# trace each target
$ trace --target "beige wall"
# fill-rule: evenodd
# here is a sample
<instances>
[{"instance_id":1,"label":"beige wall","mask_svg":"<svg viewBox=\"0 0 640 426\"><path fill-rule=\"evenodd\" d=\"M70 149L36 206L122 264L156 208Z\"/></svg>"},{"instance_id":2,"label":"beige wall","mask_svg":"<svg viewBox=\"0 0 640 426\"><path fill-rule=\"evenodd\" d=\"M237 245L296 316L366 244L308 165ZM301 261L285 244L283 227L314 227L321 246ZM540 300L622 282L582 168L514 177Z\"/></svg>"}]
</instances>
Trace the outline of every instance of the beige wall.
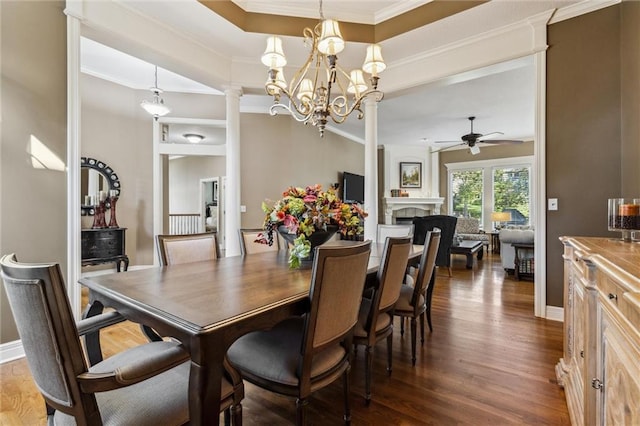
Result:
<instances>
[{"instance_id":1,"label":"beige wall","mask_svg":"<svg viewBox=\"0 0 640 426\"><path fill-rule=\"evenodd\" d=\"M624 195L638 196L638 137L640 93L637 89L640 76L637 71L640 40L637 36L640 25L640 15L637 2L627 2L552 25L548 30L549 49L547 59L547 119L546 171L547 196L559 198L559 211L547 212L547 305L563 306L562 288L563 272L562 247L558 239L561 235L579 235L620 237L616 234L607 232L607 199Z\"/></svg>"},{"instance_id":2,"label":"beige wall","mask_svg":"<svg viewBox=\"0 0 640 426\"><path fill-rule=\"evenodd\" d=\"M242 227L249 228L261 227L264 219L261 204L265 199L278 200L289 186L304 186L320 183L325 190L333 183L340 182L339 177L344 170L359 174L364 174L364 146L327 131L321 139L316 128L299 123L285 115L275 116L260 114L241 114L240 128L242 168L241 203L247 207L246 213L242 213Z\"/></svg>"},{"instance_id":3,"label":"beige wall","mask_svg":"<svg viewBox=\"0 0 640 426\"><path fill-rule=\"evenodd\" d=\"M439 167L439 171L440 197L444 197L445 199L441 210L442 214L447 214L448 206L448 174L446 164L462 162L476 161L515 157L530 156L534 154L534 146L532 140L521 144L500 145L492 146L481 146L481 150L479 154L475 155L470 154L469 148L461 150L450 150L440 152Z\"/></svg>"},{"instance_id":4,"label":"beige wall","mask_svg":"<svg viewBox=\"0 0 640 426\"><path fill-rule=\"evenodd\" d=\"M2 78L0 86L2 118L0 122L0 254L15 253L21 262L58 262L65 273L67 232L66 225L66 177L65 172L32 168L30 153L31 135L35 136L58 158L66 163L66 19L63 13L64 1L40 1L20 2L0 1L1 67ZM2 285L0 292L0 344L19 339Z\"/></svg>"},{"instance_id":5,"label":"beige wall","mask_svg":"<svg viewBox=\"0 0 640 426\"><path fill-rule=\"evenodd\" d=\"M169 212L173 214L181 214L200 213L203 207L199 205L200 197L200 179L224 176L226 168L226 157L222 156L188 156L169 160Z\"/></svg>"}]
</instances>

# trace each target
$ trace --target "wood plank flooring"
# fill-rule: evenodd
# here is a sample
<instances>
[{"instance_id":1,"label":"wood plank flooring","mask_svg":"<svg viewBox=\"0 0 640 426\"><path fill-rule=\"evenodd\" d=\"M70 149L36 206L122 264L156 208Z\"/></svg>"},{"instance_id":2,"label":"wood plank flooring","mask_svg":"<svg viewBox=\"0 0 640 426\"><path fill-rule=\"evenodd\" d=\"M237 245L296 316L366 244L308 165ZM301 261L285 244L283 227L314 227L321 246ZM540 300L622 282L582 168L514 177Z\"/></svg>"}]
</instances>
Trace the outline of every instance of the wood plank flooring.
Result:
<instances>
[{"instance_id":1,"label":"wood plank flooring","mask_svg":"<svg viewBox=\"0 0 640 426\"><path fill-rule=\"evenodd\" d=\"M364 350L359 347L351 373L352 425L566 425L570 423L563 390L555 383L554 366L562 355L562 323L535 318L533 314L533 283L516 281L502 270L498 255L489 254L471 270L465 270L465 256L453 256L453 278L444 269L438 270L433 305L433 333L427 332L423 346L418 348L416 367L411 366L410 334L400 336L398 319L394 335L393 373L388 377L385 367L386 350L384 341L377 348L374 360L373 397L370 407L364 406ZM44 403L31 379L26 363L24 359L0 365L0 425L45 425ZM293 400L269 393L246 383L246 397L243 401L244 425L292 425L295 418L295 404ZM312 425L342 425L342 387L338 382L314 394L308 407ZM108 355L144 341L135 324L125 323L112 328L102 336L104 353Z\"/></svg>"}]
</instances>

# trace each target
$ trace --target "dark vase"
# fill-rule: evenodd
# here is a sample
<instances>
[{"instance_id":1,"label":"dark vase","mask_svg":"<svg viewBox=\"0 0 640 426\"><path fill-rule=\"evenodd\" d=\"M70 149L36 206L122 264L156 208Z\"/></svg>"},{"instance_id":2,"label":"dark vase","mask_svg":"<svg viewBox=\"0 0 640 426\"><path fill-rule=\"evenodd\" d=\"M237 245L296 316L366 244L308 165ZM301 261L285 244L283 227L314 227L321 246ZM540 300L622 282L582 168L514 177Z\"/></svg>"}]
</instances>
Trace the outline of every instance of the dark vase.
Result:
<instances>
[{"instance_id":1,"label":"dark vase","mask_svg":"<svg viewBox=\"0 0 640 426\"><path fill-rule=\"evenodd\" d=\"M110 197L110 221L108 227L111 228L117 228L119 227L117 222L116 213L116 202L117 204L118 197Z\"/></svg>"},{"instance_id":2,"label":"dark vase","mask_svg":"<svg viewBox=\"0 0 640 426\"><path fill-rule=\"evenodd\" d=\"M311 245L309 257L301 259L301 262L306 263L312 262L315 254L315 247L319 246L327 242L338 230L338 225L327 225L327 230L320 230L316 231L309 236L307 238ZM294 241L297 237L297 235L288 233L288 229L284 226L278 226L278 233L286 240L289 245L293 245Z\"/></svg>"}]
</instances>

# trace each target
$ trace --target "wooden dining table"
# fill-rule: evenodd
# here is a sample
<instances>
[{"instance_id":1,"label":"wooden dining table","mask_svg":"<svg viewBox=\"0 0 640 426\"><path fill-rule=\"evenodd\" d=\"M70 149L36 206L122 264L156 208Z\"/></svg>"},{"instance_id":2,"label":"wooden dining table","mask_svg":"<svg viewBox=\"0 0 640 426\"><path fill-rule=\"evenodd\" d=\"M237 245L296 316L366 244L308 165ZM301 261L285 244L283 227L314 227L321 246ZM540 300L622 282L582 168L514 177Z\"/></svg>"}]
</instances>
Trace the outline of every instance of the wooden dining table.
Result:
<instances>
[{"instance_id":1,"label":"wooden dining table","mask_svg":"<svg viewBox=\"0 0 640 426\"><path fill-rule=\"evenodd\" d=\"M129 320L152 327L161 335L178 339L190 353L191 363L189 383L189 405L191 425L219 425L219 406L223 360L228 348L237 338L251 331L269 328L288 317L303 312L311 281L311 266L291 270L288 266L288 254L285 250L244 256L227 257L214 260L136 270L82 278L79 283L88 288L90 293L90 315L100 312L104 306L114 308ZM368 267L368 278L374 277L379 268L383 251L383 244L373 244ZM407 262L417 261L422 253L423 246L414 244ZM338 241L331 244L349 244L349 242Z\"/></svg>"}]
</instances>

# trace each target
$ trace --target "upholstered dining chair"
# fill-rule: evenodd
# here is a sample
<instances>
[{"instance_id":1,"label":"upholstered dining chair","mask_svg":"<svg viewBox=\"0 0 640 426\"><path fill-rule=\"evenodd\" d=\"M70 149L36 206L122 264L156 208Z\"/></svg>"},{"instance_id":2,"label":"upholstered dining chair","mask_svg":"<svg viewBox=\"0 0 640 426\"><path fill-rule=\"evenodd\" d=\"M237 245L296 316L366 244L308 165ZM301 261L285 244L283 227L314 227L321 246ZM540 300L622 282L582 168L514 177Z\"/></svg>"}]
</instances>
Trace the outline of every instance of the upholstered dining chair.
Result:
<instances>
[{"instance_id":1,"label":"upholstered dining chair","mask_svg":"<svg viewBox=\"0 0 640 426\"><path fill-rule=\"evenodd\" d=\"M280 250L279 238L276 232L274 233L273 240L273 244L271 245L255 242L259 235L265 233L266 235L266 231L259 229L240 229L239 231L241 252L243 255L267 252L270 251L276 251Z\"/></svg>"},{"instance_id":2,"label":"upholstered dining chair","mask_svg":"<svg viewBox=\"0 0 640 426\"><path fill-rule=\"evenodd\" d=\"M414 244L423 245L425 240L427 232L437 228L441 230L441 238L435 264L439 267L446 267L449 276L452 276L451 265L451 248L453 244L455 231L457 220L456 216L440 215L428 215L430 216L413 217L413 224L415 225L414 240Z\"/></svg>"},{"instance_id":3,"label":"upholstered dining chair","mask_svg":"<svg viewBox=\"0 0 640 426\"><path fill-rule=\"evenodd\" d=\"M358 313L365 281L370 251L370 240L348 245L325 245L317 247L313 262L307 312L303 315L284 320L269 330L252 332L241 337L227 350L231 365L241 371L244 379L269 391L296 398L296 425L306 424L306 408L310 394L342 377L344 394L344 421L350 424L349 391L349 374L352 350L353 331L358 319Z\"/></svg>"},{"instance_id":4,"label":"upholstered dining chair","mask_svg":"<svg viewBox=\"0 0 640 426\"><path fill-rule=\"evenodd\" d=\"M162 234L157 236L157 243L160 259L162 265L178 264L208 260L220 258L220 251L215 233L208 232L204 233L177 235L164 235Z\"/></svg>"},{"instance_id":5,"label":"upholstered dining chair","mask_svg":"<svg viewBox=\"0 0 640 426\"><path fill-rule=\"evenodd\" d=\"M32 376L46 403L49 424L64 425L181 425L189 422L188 387L190 365L188 353L180 343L168 341L153 342L130 348L89 367L86 362L79 336L125 320L118 312L112 311L76 322L74 321L60 269L58 264L19 264L13 254L1 257L0 264L5 289ZM222 386L221 410L229 410L233 403L233 386L225 380Z\"/></svg>"},{"instance_id":6,"label":"upholstered dining chair","mask_svg":"<svg viewBox=\"0 0 640 426\"><path fill-rule=\"evenodd\" d=\"M393 309L399 297L407 264L409 253L411 249L411 237L406 236L398 238L386 237L381 264L376 277L376 285L371 299L364 297L361 302L358 322L354 331L354 345L365 345L365 400L368 406L371 399L371 381L373 362L373 352L375 344L386 337L387 343L387 369L390 375L392 368Z\"/></svg>"},{"instance_id":7,"label":"upholstered dining chair","mask_svg":"<svg viewBox=\"0 0 640 426\"><path fill-rule=\"evenodd\" d=\"M377 224L377 243L384 243L387 237L404 237L406 236L413 237L415 224L411 223L405 224Z\"/></svg>"},{"instance_id":8,"label":"upholstered dining chair","mask_svg":"<svg viewBox=\"0 0 640 426\"><path fill-rule=\"evenodd\" d=\"M400 316L401 325L403 328L404 318L411 318L411 324L412 363L415 367L416 359L416 342L417 326L416 321L419 316L420 320L421 334L421 343L424 344L424 319L426 315L431 329L431 304L432 292L435 281L435 276L434 269L441 238L441 231L438 229L427 232L421 257L416 280L413 287L405 284L401 285L400 294L394 308L394 315Z\"/></svg>"}]
</instances>

